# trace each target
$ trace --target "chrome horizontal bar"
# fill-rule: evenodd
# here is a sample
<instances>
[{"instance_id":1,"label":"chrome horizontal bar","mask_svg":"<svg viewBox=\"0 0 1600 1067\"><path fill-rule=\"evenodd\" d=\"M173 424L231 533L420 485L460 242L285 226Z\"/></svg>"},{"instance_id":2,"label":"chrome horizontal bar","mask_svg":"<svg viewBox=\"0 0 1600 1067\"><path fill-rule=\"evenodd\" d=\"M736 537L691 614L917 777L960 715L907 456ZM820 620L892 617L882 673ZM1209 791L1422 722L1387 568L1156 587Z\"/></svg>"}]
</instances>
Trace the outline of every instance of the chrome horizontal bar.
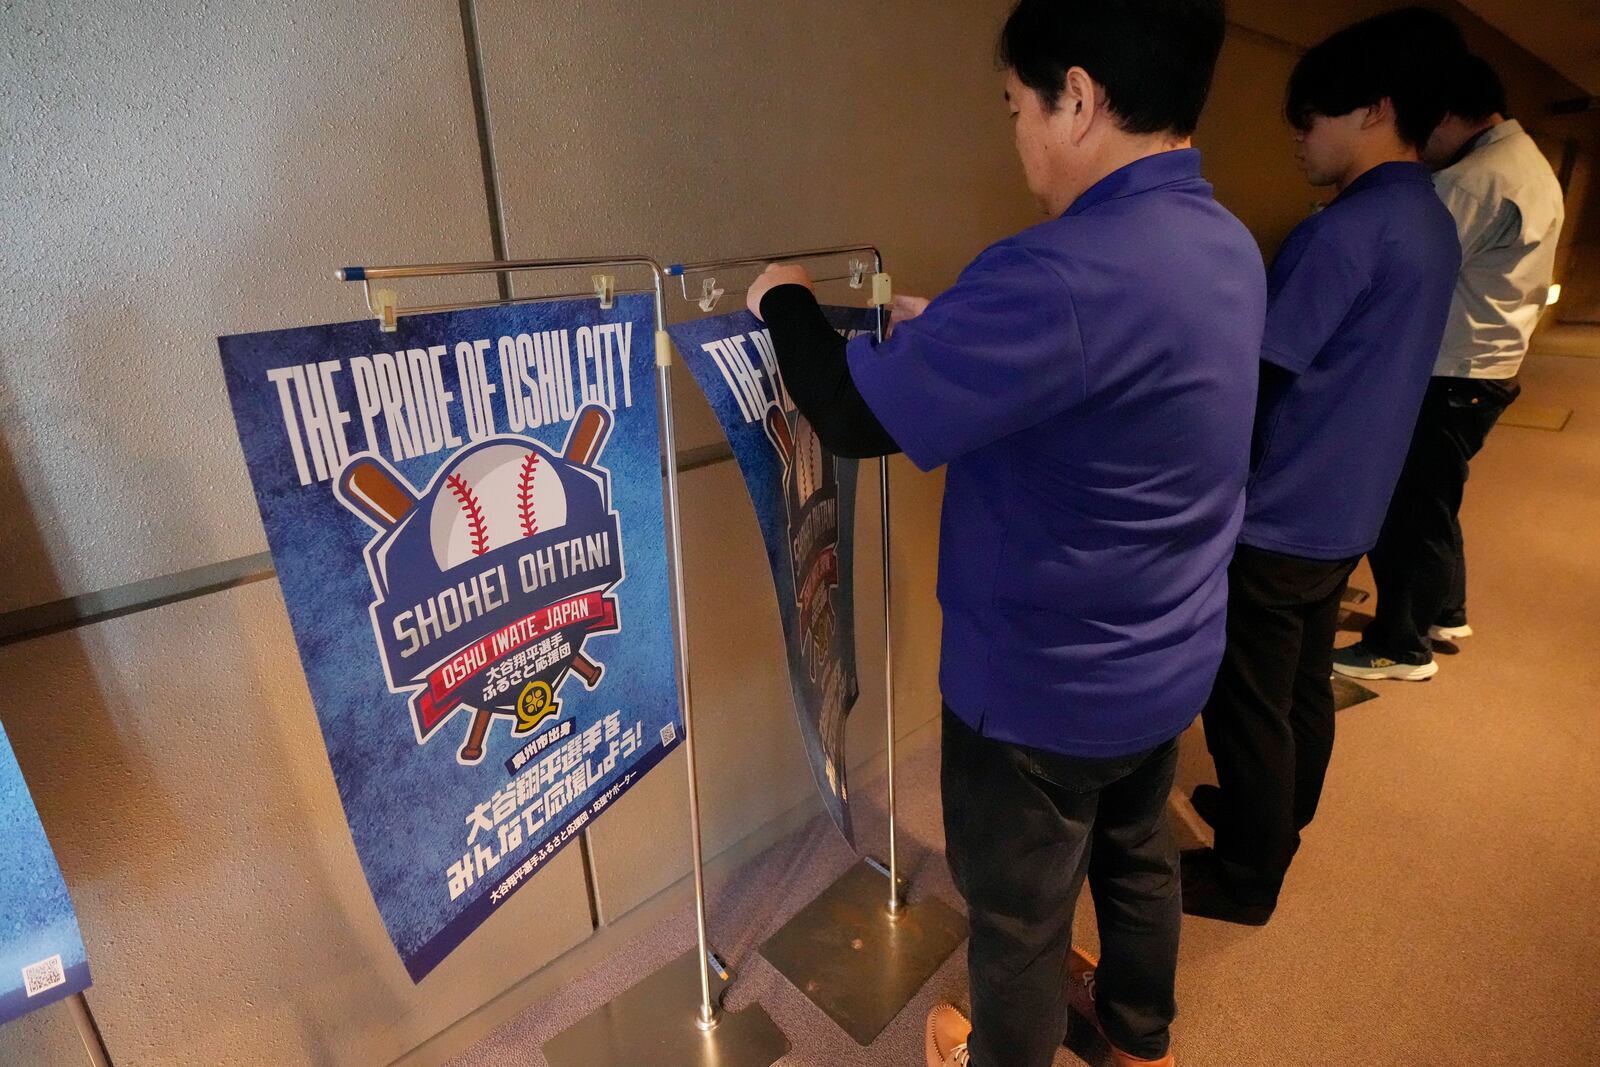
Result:
<instances>
[{"instance_id":1,"label":"chrome horizontal bar","mask_svg":"<svg viewBox=\"0 0 1600 1067\"><path fill-rule=\"evenodd\" d=\"M515 298L508 300L498 298L460 303L409 307L400 310L400 314L409 315L466 310L520 303L568 299L594 299L596 295L593 290L583 292L548 294ZM615 289L616 295L627 295L655 292L651 289Z\"/></svg>"},{"instance_id":2,"label":"chrome horizontal bar","mask_svg":"<svg viewBox=\"0 0 1600 1067\"><path fill-rule=\"evenodd\" d=\"M520 271L635 265L644 266L659 272L660 267L652 258L640 256L623 257L459 262L452 263L366 267L356 266L341 268L334 272L338 280L352 282L382 279L505 273Z\"/></svg>"},{"instance_id":3,"label":"chrome horizontal bar","mask_svg":"<svg viewBox=\"0 0 1600 1067\"><path fill-rule=\"evenodd\" d=\"M713 260L669 265L664 272L669 276L680 276L744 265L759 265L779 261L786 261L852 253L869 253L879 262L877 269L881 270L881 254L876 246L864 245L860 246L841 246L782 253L778 254Z\"/></svg>"}]
</instances>

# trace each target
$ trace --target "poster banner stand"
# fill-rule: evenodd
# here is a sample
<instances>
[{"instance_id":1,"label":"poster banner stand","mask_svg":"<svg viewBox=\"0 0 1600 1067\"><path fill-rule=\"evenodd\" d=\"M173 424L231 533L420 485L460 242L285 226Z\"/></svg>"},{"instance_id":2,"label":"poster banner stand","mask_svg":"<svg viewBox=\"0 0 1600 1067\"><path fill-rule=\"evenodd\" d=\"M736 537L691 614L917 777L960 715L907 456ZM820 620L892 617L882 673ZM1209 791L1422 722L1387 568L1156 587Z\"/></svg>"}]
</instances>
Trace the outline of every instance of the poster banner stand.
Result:
<instances>
[{"instance_id":1,"label":"poster banner stand","mask_svg":"<svg viewBox=\"0 0 1600 1067\"><path fill-rule=\"evenodd\" d=\"M868 1045L919 991L966 936L965 917L935 897L910 902L898 865L895 779L896 726L894 700L889 456L879 460L883 586L887 785L887 863L870 856L865 857L772 935L760 948L764 957L860 1045ZM883 341L892 290L878 248L846 246L668 266L666 275L678 278L683 299L709 315L724 296L747 290L719 285L714 273L761 267L771 262L846 258L846 271L812 276L815 282L847 282L852 289L869 289L871 305L877 309L876 338Z\"/></svg>"},{"instance_id":2,"label":"poster banner stand","mask_svg":"<svg viewBox=\"0 0 1600 1067\"><path fill-rule=\"evenodd\" d=\"M551 1067L633 1067L646 1062L714 1067L769 1067L789 1050L788 1041L764 1009L755 1003L738 1012L724 1012L720 1000L728 975L709 945L695 736L693 724L675 429L670 376L673 350L665 330L662 269L646 256L552 260L515 260L377 267L344 267L335 273L340 281L361 283L368 309L385 331L393 331L400 316L582 297L596 298L604 309L621 293L654 292L655 351L662 453L680 709L684 729L697 937L697 947L546 1043L545 1052ZM592 288L584 292L495 299L443 305L402 307L394 289L373 287L374 282L415 278L497 274L508 292L507 277L514 272L573 271L591 269ZM650 289L622 289L608 270L627 269L651 274ZM690 994L697 977L698 1000ZM713 967L719 979L714 996Z\"/></svg>"},{"instance_id":3,"label":"poster banner stand","mask_svg":"<svg viewBox=\"0 0 1600 1067\"><path fill-rule=\"evenodd\" d=\"M82 992L78 992L66 999L88 1059L92 1067L113 1067L111 1059L96 1021Z\"/></svg>"}]
</instances>

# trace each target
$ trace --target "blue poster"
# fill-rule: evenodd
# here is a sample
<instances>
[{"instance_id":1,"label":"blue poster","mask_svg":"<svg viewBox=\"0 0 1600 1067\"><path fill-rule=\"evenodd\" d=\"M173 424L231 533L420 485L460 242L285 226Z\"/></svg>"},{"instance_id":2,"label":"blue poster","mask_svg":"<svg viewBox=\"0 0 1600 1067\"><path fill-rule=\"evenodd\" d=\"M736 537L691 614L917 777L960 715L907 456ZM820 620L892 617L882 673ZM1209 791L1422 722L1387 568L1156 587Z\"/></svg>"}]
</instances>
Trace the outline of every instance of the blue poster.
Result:
<instances>
[{"instance_id":1,"label":"blue poster","mask_svg":"<svg viewBox=\"0 0 1600 1067\"><path fill-rule=\"evenodd\" d=\"M0 728L0 840L5 846L0 851L0 1024L90 987L90 975L85 949L67 888L9 741Z\"/></svg>"},{"instance_id":2,"label":"blue poster","mask_svg":"<svg viewBox=\"0 0 1600 1067\"><path fill-rule=\"evenodd\" d=\"M653 304L646 295L629 295L605 311L596 300L574 300L402 317L394 334L367 321L222 337L219 343L237 427L303 666L356 848L384 923L413 980L419 980L555 854L675 747L681 737L665 548L654 360Z\"/></svg>"},{"instance_id":3,"label":"blue poster","mask_svg":"<svg viewBox=\"0 0 1600 1067\"><path fill-rule=\"evenodd\" d=\"M859 694L855 655L853 596L853 530L858 463L829 453L785 393L769 333L749 311L670 325L673 340L711 406L729 442L752 499L773 576L786 647L794 710L817 787L839 831L854 845L846 780L845 721ZM876 313L873 309L825 307L830 322L847 337L873 330Z\"/></svg>"}]
</instances>

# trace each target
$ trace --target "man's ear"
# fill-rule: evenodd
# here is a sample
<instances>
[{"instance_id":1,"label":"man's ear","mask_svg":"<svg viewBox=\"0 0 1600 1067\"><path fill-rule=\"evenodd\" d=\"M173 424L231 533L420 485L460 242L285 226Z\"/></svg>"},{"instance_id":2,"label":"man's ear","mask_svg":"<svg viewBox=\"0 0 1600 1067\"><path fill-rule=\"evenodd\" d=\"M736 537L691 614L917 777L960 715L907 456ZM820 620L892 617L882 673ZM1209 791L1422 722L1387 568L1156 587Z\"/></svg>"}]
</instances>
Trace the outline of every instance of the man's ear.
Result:
<instances>
[{"instance_id":1,"label":"man's ear","mask_svg":"<svg viewBox=\"0 0 1600 1067\"><path fill-rule=\"evenodd\" d=\"M1392 99L1386 97L1365 109L1361 124L1362 130L1370 129L1391 122L1395 122L1397 118Z\"/></svg>"},{"instance_id":2,"label":"man's ear","mask_svg":"<svg viewBox=\"0 0 1600 1067\"><path fill-rule=\"evenodd\" d=\"M1099 87L1082 67L1072 67L1066 72L1063 91L1059 99L1057 117L1066 121L1068 136L1075 145L1081 142L1105 106Z\"/></svg>"}]
</instances>

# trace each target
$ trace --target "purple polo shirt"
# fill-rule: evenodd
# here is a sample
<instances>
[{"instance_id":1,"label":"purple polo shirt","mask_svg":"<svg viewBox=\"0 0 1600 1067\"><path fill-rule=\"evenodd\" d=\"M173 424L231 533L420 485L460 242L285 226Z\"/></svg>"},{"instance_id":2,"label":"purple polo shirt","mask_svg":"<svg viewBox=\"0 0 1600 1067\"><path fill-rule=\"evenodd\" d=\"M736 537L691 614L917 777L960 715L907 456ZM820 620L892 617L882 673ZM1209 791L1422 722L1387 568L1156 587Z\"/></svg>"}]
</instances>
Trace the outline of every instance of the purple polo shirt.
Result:
<instances>
[{"instance_id":1,"label":"purple polo shirt","mask_svg":"<svg viewBox=\"0 0 1600 1067\"><path fill-rule=\"evenodd\" d=\"M1293 374L1262 389L1242 544L1283 554L1329 561L1359 557L1375 545L1406 455L1445 328L1462 254L1454 221L1435 191L1430 172L1420 163L1393 162L1369 170L1290 234L1273 262L1269 277L1270 298L1261 359Z\"/></svg>"},{"instance_id":2,"label":"purple polo shirt","mask_svg":"<svg viewBox=\"0 0 1600 1067\"><path fill-rule=\"evenodd\" d=\"M922 470L947 465L937 590L944 614L940 680L945 700L958 715L985 736L1069 754L1106 757L1137 752L1177 736L1197 715L1214 680L1225 640L1226 574L1242 515L1265 301L1265 276L1258 248L1246 229L1214 200L1194 149L1147 157L1118 170L1084 193L1063 215L989 247L919 318L899 325L883 345L857 337L847 351L855 384L885 428Z\"/></svg>"}]
</instances>

